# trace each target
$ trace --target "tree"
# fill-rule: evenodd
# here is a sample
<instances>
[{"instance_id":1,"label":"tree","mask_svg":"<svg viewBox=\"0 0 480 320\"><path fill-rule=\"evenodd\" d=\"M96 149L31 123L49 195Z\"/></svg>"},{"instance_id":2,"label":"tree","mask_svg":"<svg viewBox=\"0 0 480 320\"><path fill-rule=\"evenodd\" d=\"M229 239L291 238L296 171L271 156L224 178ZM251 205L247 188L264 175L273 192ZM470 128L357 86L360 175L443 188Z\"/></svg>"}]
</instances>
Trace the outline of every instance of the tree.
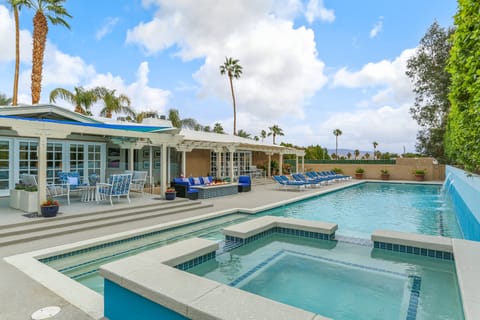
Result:
<instances>
[{"instance_id":1,"label":"tree","mask_svg":"<svg viewBox=\"0 0 480 320\"><path fill-rule=\"evenodd\" d=\"M331 158L329 157L327 149L323 148L319 145L310 145L312 146L308 146L305 150L305 160L325 160L325 159L329 160Z\"/></svg>"},{"instance_id":2,"label":"tree","mask_svg":"<svg viewBox=\"0 0 480 320\"><path fill-rule=\"evenodd\" d=\"M173 126L177 128L186 128L192 130L199 131L203 128L202 127L196 120L192 118L188 118L182 119L181 118L177 109L168 109L168 118L172 123Z\"/></svg>"},{"instance_id":3,"label":"tree","mask_svg":"<svg viewBox=\"0 0 480 320\"><path fill-rule=\"evenodd\" d=\"M445 144L446 153L456 162L463 165L470 171L480 171L480 117L478 103L480 99L480 83L479 79L480 71L480 43L479 39L480 29L480 2L476 0L458 0L458 10L454 18L456 30L452 38L453 43L448 64L448 71L451 76L451 82L449 98L451 103L451 108L448 120L448 126L446 131Z\"/></svg>"},{"instance_id":4,"label":"tree","mask_svg":"<svg viewBox=\"0 0 480 320\"><path fill-rule=\"evenodd\" d=\"M224 129L221 124L222 123L218 123L218 122L214 124L213 132L221 134L225 134Z\"/></svg>"},{"instance_id":5,"label":"tree","mask_svg":"<svg viewBox=\"0 0 480 320\"><path fill-rule=\"evenodd\" d=\"M66 89L60 88L56 88L50 92L50 102L56 103L57 97L68 102L75 106L74 111L85 115L92 115L90 108L96 102L101 98L101 93L100 89L96 88L97 89L86 90L82 87L74 87L74 92L71 92Z\"/></svg>"},{"instance_id":6,"label":"tree","mask_svg":"<svg viewBox=\"0 0 480 320\"><path fill-rule=\"evenodd\" d=\"M272 125L274 126L267 128L269 129L268 136L272 136L273 140L273 144L276 144L276 136L284 136L283 130L277 125Z\"/></svg>"},{"instance_id":7,"label":"tree","mask_svg":"<svg viewBox=\"0 0 480 320\"><path fill-rule=\"evenodd\" d=\"M359 156L360 154L360 151L357 149L355 149L354 152L355 159L356 161Z\"/></svg>"},{"instance_id":8,"label":"tree","mask_svg":"<svg viewBox=\"0 0 480 320\"><path fill-rule=\"evenodd\" d=\"M337 129L333 130L333 132L334 136L335 134L336 140L336 150L335 154L338 155L338 136L342 135L343 133L340 129Z\"/></svg>"},{"instance_id":9,"label":"tree","mask_svg":"<svg viewBox=\"0 0 480 320\"><path fill-rule=\"evenodd\" d=\"M376 149L377 145L378 147L378 142L375 141L371 144L373 144L373 148L374 149L373 151L374 159L375 161Z\"/></svg>"},{"instance_id":10,"label":"tree","mask_svg":"<svg viewBox=\"0 0 480 320\"><path fill-rule=\"evenodd\" d=\"M207 125L208 126L204 126L203 129L204 132L212 132L212 131L211 127Z\"/></svg>"},{"instance_id":11,"label":"tree","mask_svg":"<svg viewBox=\"0 0 480 320\"><path fill-rule=\"evenodd\" d=\"M367 151L367 153L365 153L364 157L366 157L364 158L368 160L370 157L370 155Z\"/></svg>"},{"instance_id":12,"label":"tree","mask_svg":"<svg viewBox=\"0 0 480 320\"><path fill-rule=\"evenodd\" d=\"M19 76L20 54L20 46L19 15L19 11L23 5L30 7L32 2L25 0L8 0L8 1L12 7L14 13L15 27L15 68L14 77L13 90L12 105L15 106L18 104L18 86Z\"/></svg>"},{"instance_id":13,"label":"tree","mask_svg":"<svg viewBox=\"0 0 480 320\"><path fill-rule=\"evenodd\" d=\"M0 106L5 106L10 104L11 102L12 104L12 98L6 98L8 97L4 94L0 94Z\"/></svg>"},{"instance_id":14,"label":"tree","mask_svg":"<svg viewBox=\"0 0 480 320\"><path fill-rule=\"evenodd\" d=\"M251 138L251 134L248 133L242 129L239 130L237 135L240 137L247 138Z\"/></svg>"},{"instance_id":15,"label":"tree","mask_svg":"<svg viewBox=\"0 0 480 320\"><path fill-rule=\"evenodd\" d=\"M150 118L157 119L159 118L159 115L157 111L143 111L141 112L136 114L136 116L133 122L142 123L144 119Z\"/></svg>"},{"instance_id":16,"label":"tree","mask_svg":"<svg viewBox=\"0 0 480 320\"><path fill-rule=\"evenodd\" d=\"M254 141L258 141L261 139L259 137L255 135L253 139Z\"/></svg>"},{"instance_id":17,"label":"tree","mask_svg":"<svg viewBox=\"0 0 480 320\"><path fill-rule=\"evenodd\" d=\"M233 86L233 78L238 79L241 77L242 71L242 67L239 63L239 59L228 58L226 57L224 64L220 66L220 71L221 75L227 74L229 81L231 92L233 103L233 107L234 121L233 132L236 136L236 103Z\"/></svg>"},{"instance_id":18,"label":"tree","mask_svg":"<svg viewBox=\"0 0 480 320\"><path fill-rule=\"evenodd\" d=\"M62 25L70 30L69 24L65 20L66 17L71 18L71 16L62 5L67 0L32 0L31 5L36 12L33 21L33 41L31 85L32 100L32 104L38 104L40 99L43 68L44 54L48 31L48 21L54 25Z\"/></svg>"},{"instance_id":19,"label":"tree","mask_svg":"<svg viewBox=\"0 0 480 320\"><path fill-rule=\"evenodd\" d=\"M408 59L406 75L410 78L414 86L415 100L414 105L410 110L411 115L421 128L417 135L416 151L436 158L443 162L446 161L444 146L444 138L450 105L448 98L449 88L451 81L451 77L446 68L451 46L451 41L449 40L454 32L453 28L443 29L435 20L421 40L415 55Z\"/></svg>"},{"instance_id":20,"label":"tree","mask_svg":"<svg viewBox=\"0 0 480 320\"><path fill-rule=\"evenodd\" d=\"M348 152L347 154L347 158L350 160L352 156L351 152Z\"/></svg>"},{"instance_id":21,"label":"tree","mask_svg":"<svg viewBox=\"0 0 480 320\"><path fill-rule=\"evenodd\" d=\"M114 89L99 88L102 102L103 101L104 106L100 112L100 116L108 118L112 118L112 113L124 113L128 116L131 116L132 118L136 118L136 114L131 108L131 103L129 98L125 95L121 94L118 97L116 94L116 90Z\"/></svg>"},{"instance_id":22,"label":"tree","mask_svg":"<svg viewBox=\"0 0 480 320\"><path fill-rule=\"evenodd\" d=\"M262 130L260 136L262 140L263 143L264 140L267 136L267 132L264 130Z\"/></svg>"}]
</instances>

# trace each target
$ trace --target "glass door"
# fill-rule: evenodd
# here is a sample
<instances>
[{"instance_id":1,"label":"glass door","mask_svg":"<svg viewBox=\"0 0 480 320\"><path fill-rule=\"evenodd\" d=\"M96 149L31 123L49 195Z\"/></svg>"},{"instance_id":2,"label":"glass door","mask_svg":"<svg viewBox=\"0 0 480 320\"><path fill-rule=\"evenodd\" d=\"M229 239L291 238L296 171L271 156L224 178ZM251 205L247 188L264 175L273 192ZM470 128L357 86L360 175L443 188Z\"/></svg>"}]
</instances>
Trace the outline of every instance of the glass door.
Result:
<instances>
[{"instance_id":1,"label":"glass door","mask_svg":"<svg viewBox=\"0 0 480 320\"><path fill-rule=\"evenodd\" d=\"M9 160L11 156L10 149L10 141L6 140L0 140L0 196L7 196L9 193L9 189L14 187L12 182L11 184L11 171L12 171L8 164L13 162Z\"/></svg>"}]
</instances>

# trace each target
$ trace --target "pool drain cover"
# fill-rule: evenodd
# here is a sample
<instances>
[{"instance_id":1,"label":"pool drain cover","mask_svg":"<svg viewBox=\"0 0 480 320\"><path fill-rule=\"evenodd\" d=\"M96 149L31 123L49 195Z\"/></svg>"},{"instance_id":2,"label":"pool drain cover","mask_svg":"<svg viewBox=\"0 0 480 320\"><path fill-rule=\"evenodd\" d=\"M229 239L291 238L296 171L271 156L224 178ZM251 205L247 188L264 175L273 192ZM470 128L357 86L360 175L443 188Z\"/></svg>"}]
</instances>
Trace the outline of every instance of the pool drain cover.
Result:
<instances>
[{"instance_id":1,"label":"pool drain cover","mask_svg":"<svg viewBox=\"0 0 480 320\"><path fill-rule=\"evenodd\" d=\"M31 319L33 320L37 320L48 319L55 316L56 315L60 312L61 308L57 306L49 306L40 309L36 311L31 315Z\"/></svg>"}]
</instances>

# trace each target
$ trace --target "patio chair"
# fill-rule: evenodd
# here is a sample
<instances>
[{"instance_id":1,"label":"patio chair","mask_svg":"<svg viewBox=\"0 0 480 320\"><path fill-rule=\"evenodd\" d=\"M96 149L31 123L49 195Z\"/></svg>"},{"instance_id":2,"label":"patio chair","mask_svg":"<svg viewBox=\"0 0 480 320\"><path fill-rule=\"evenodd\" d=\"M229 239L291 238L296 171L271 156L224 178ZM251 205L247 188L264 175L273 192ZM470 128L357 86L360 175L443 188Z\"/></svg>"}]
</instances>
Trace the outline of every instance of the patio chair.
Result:
<instances>
[{"instance_id":1,"label":"patio chair","mask_svg":"<svg viewBox=\"0 0 480 320\"><path fill-rule=\"evenodd\" d=\"M298 173L296 174L292 174L292 178L293 177L295 181L300 181L305 183L307 185L305 186L310 186L319 187L320 185L323 181L322 179L312 178L308 178L302 174Z\"/></svg>"},{"instance_id":2,"label":"patio chair","mask_svg":"<svg viewBox=\"0 0 480 320\"><path fill-rule=\"evenodd\" d=\"M238 185L238 192L246 192L251 191L251 181L250 176L239 176Z\"/></svg>"},{"instance_id":3,"label":"patio chair","mask_svg":"<svg viewBox=\"0 0 480 320\"><path fill-rule=\"evenodd\" d=\"M113 206L112 197L116 197L120 200L120 196L126 196L130 204L129 195L132 177L132 173L129 174L121 174L111 175L109 179L109 183L97 183L97 193L98 197L97 202L103 200L109 199L111 205Z\"/></svg>"},{"instance_id":4,"label":"patio chair","mask_svg":"<svg viewBox=\"0 0 480 320\"><path fill-rule=\"evenodd\" d=\"M66 196L68 205L70 205L70 201L69 186L68 184L48 184L46 187L46 191L47 197L51 198L55 198L63 196ZM35 175L27 174L24 174L20 175L20 181L27 186L38 186L37 180Z\"/></svg>"},{"instance_id":5,"label":"patio chair","mask_svg":"<svg viewBox=\"0 0 480 320\"><path fill-rule=\"evenodd\" d=\"M125 173L130 174L128 173L132 174L132 179L131 183L130 190L136 192L140 192L143 196L144 194L144 188L147 178L148 172L146 171L125 171Z\"/></svg>"},{"instance_id":6,"label":"patio chair","mask_svg":"<svg viewBox=\"0 0 480 320\"><path fill-rule=\"evenodd\" d=\"M305 188L306 183L298 181L293 181L289 180L286 176L282 176L274 175L273 177L278 184L279 188L284 188L282 189L287 190L287 188L294 188L298 190L306 189Z\"/></svg>"}]
</instances>

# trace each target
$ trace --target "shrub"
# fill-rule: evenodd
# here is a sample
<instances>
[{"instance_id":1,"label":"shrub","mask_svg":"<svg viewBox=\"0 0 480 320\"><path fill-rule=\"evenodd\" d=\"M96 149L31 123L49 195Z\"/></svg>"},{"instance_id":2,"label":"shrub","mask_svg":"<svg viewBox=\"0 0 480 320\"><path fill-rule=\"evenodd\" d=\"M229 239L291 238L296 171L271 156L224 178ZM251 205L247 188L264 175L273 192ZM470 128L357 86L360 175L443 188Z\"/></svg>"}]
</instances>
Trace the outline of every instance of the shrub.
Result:
<instances>
[{"instance_id":1,"label":"shrub","mask_svg":"<svg viewBox=\"0 0 480 320\"><path fill-rule=\"evenodd\" d=\"M357 168L355 171L355 173L363 173L366 171L362 168Z\"/></svg>"}]
</instances>

